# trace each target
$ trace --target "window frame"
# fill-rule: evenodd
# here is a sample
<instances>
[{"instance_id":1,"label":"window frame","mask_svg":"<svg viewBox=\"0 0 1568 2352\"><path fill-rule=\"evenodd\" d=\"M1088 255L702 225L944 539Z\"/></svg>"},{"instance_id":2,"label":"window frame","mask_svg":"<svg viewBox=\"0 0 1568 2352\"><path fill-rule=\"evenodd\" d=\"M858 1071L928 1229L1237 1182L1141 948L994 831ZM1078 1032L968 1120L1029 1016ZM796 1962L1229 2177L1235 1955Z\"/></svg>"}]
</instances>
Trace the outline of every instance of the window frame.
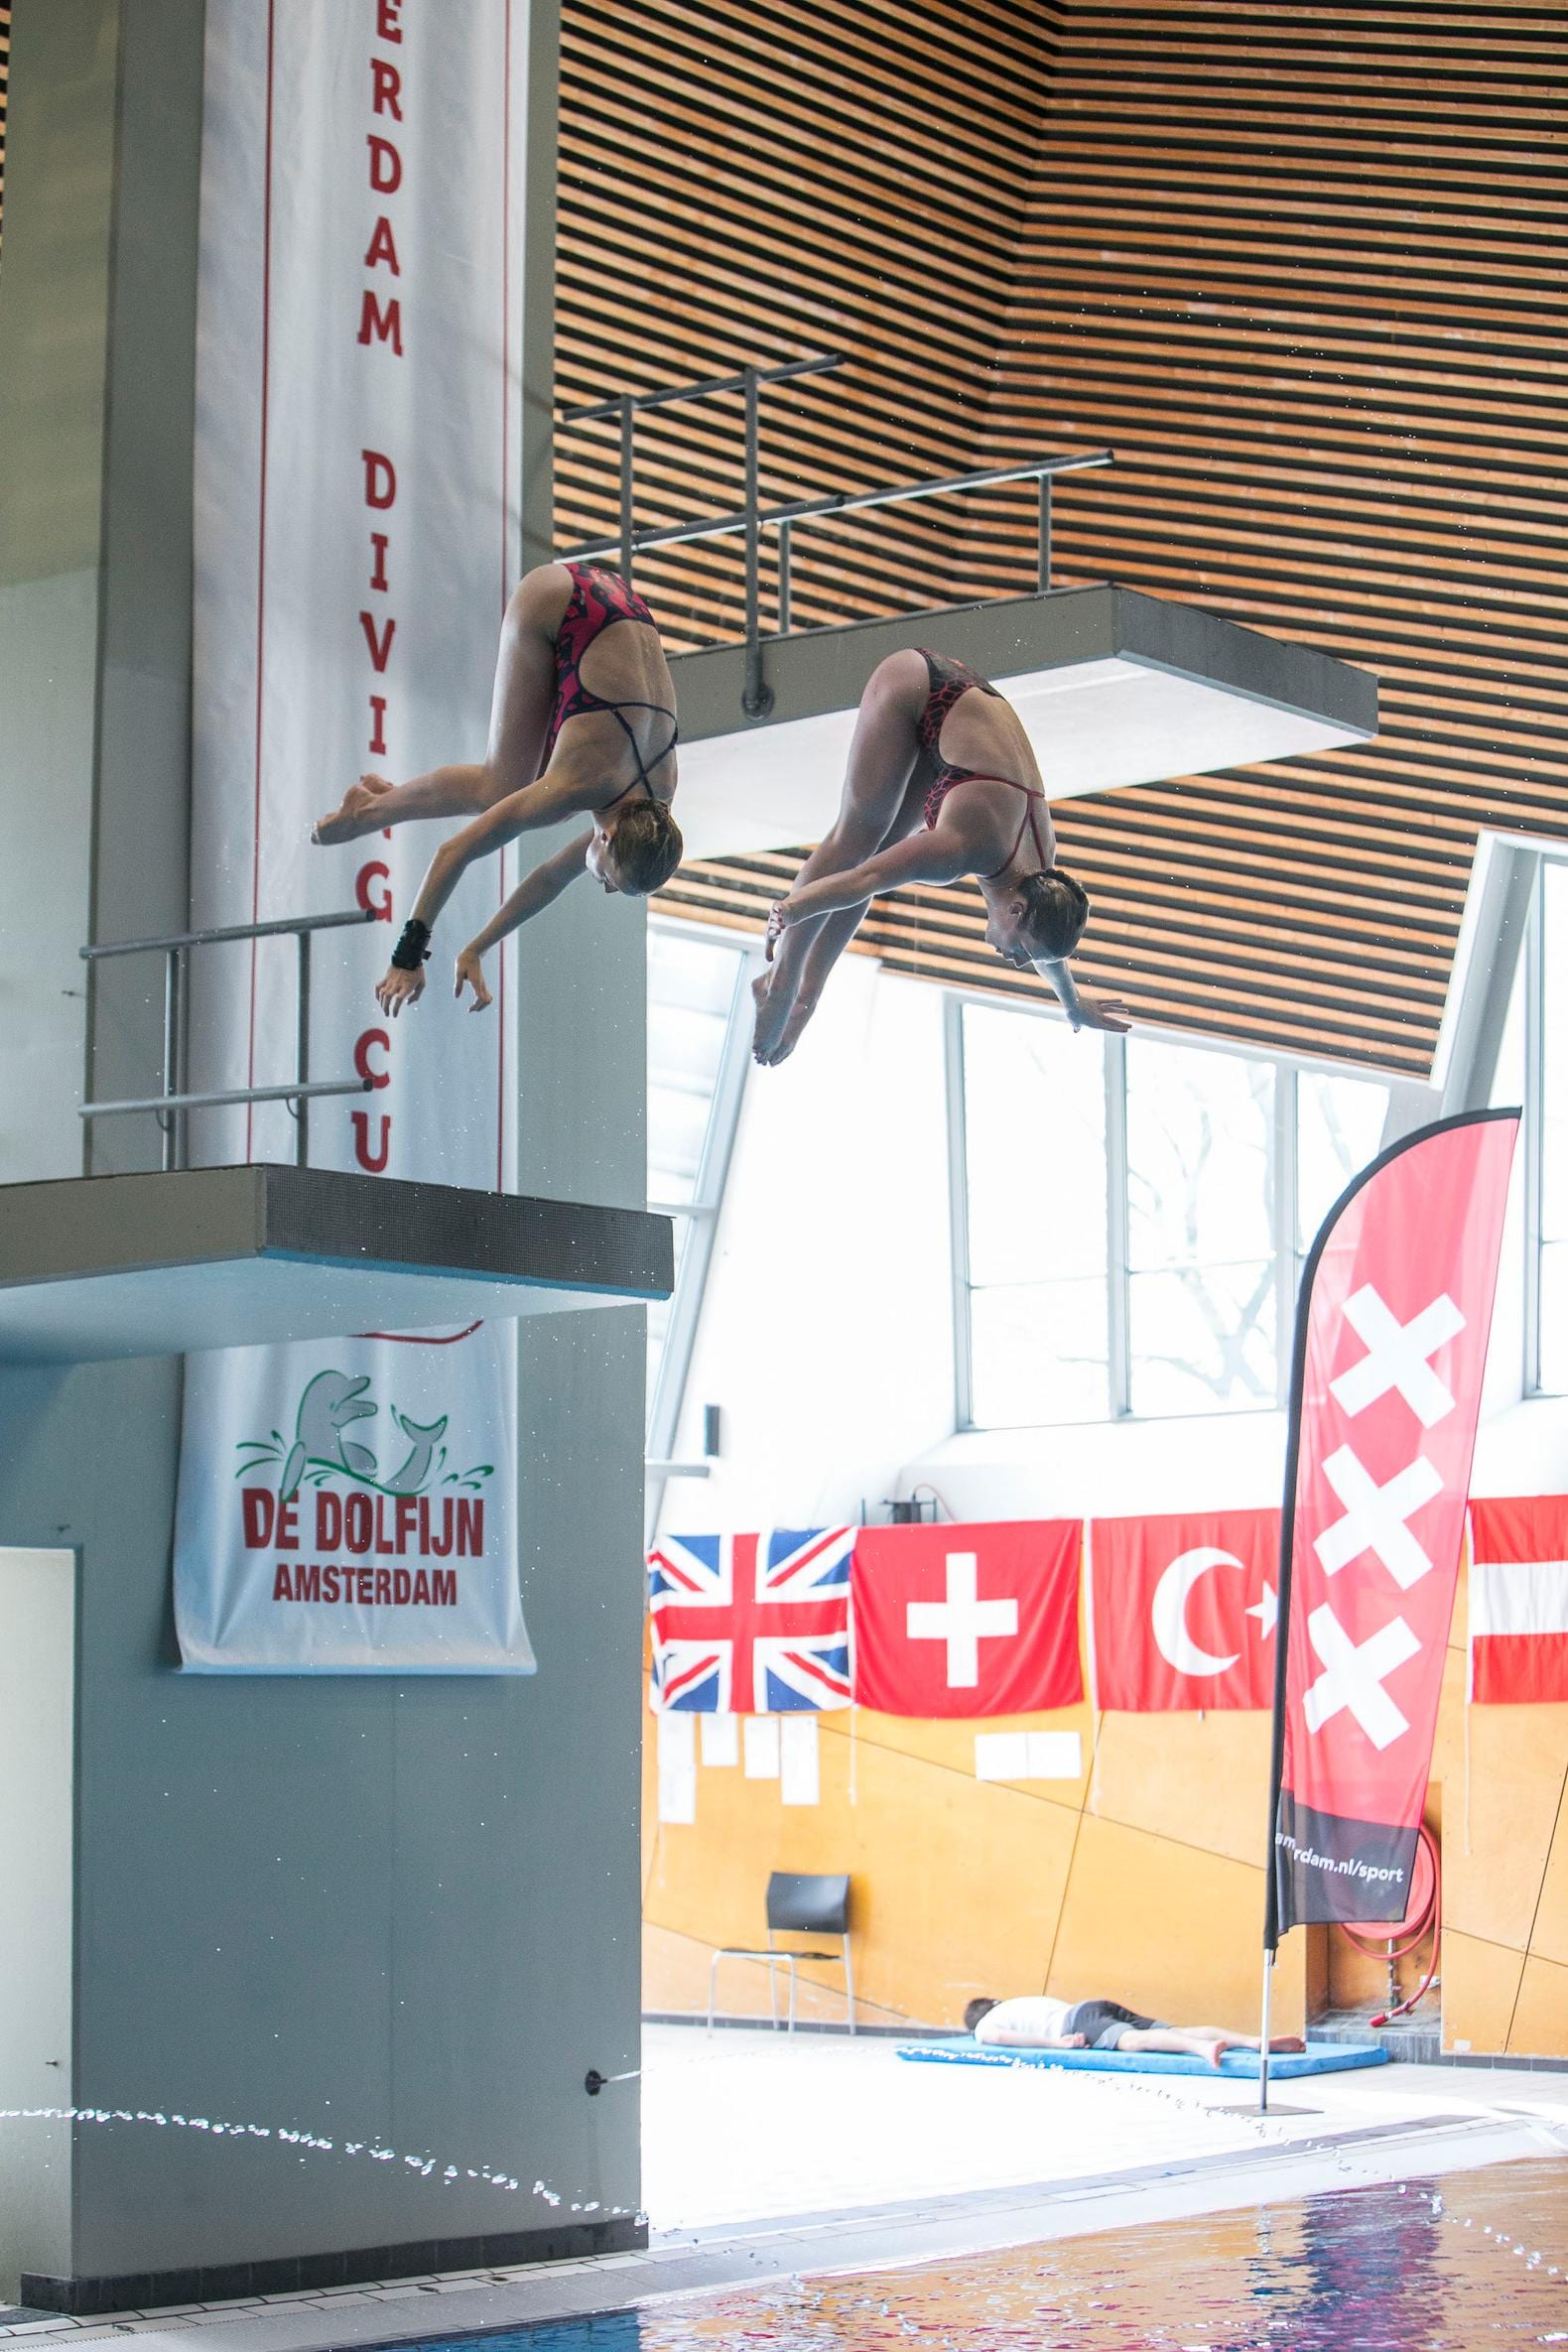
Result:
<instances>
[{"instance_id":1,"label":"window frame","mask_svg":"<svg viewBox=\"0 0 1568 2352\"><path fill-rule=\"evenodd\" d=\"M649 1213L687 1220L687 1232L669 1304L669 1320L646 1417L647 1511L649 1527L655 1526L669 1473L660 1468L672 1459L699 1328L750 1063L752 982L761 965L760 946L725 936L721 943L739 952L691 1202L647 1201ZM717 945L711 928L666 921L649 924L650 928L712 947Z\"/></svg>"},{"instance_id":2,"label":"window frame","mask_svg":"<svg viewBox=\"0 0 1568 2352\"><path fill-rule=\"evenodd\" d=\"M1547 1387L1542 1378L1542 1268L1545 1247L1557 1244L1543 1233L1543 1206L1545 1194L1545 1087L1548 1040L1545 1000L1547 867L1568 868L1568 858L1541 850L1535 853L1523 947L1524 963L1523 1212L1524 1245L1521 1392L1526 1399L1550 1399L1568 1394L1568 1387Z\"/></svg>"},{"instance_id":3,"label":"window frame","mask_svg":"<svg viewBox=\"0 0 1568 2352\"><path fill-rule=\"evenodd\" d=\"M1273 1401L1215 1408L1217 1417L1279 1410L1288 1405L1295 1303L1306 1252L1298 1241L1299 1081L1304 1073L1359 1077L1338 1064L1256 1054L1228 1040L1193 1037L1155 1029L1151 1039L1184 1050L1223 1052L1244 1060L1270 1062L1274 1075L1271 1230L1276 1311L1276 1377ZM1126 1038L1115 1032L1094 1038L1102 1053L1106 1092L1108 1378L1111 1422L1205 1417L1138 1413L1131 1404L1131 1365L1127 1140ZM995 1434L998 1426L974 1420L973 1311L970 1260L964 1014L971 1003L997 1010L997 997L988 991L947 990L945 1054L948 1111L956 1435ZM1047 1008L1011 1002L1004 1008L1025 1018L1053 1019ZM1106 1424L1065 1422L1007 1424L1065 1429ZM1386 1077L1367 1072L1367 1083L1388 1085Z\"/></svg>"}]
</instances>

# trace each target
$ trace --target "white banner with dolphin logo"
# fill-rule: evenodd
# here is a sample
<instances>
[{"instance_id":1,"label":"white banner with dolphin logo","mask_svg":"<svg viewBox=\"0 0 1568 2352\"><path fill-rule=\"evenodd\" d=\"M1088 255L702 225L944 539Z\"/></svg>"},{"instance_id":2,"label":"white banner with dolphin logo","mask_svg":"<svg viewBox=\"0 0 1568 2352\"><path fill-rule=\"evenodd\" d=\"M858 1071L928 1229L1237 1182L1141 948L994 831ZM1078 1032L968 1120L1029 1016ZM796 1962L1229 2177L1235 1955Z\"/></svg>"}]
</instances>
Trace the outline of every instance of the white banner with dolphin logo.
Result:
<instances>
[{"instance_id":1,"label":"white banner with dolphin logo","mask_svg":"<svg viewBox=\"0 0 1568 2352\"><path fill-rule=\"evenodd\" d=\"M516 878L499 858L470 871L442 920L425 1000L393 1025L371 995L444 825L418 824L327 850L310 845L310 826L366 770L398 779L483 752L500 614L520 567L519 445L527 0L207 0L198 329L194 708L193 919L203 928L355 909L363 922L314 935L311 1075L368 1081L369 1092L317 1102L309 1114L312 1164L493 1189L506 1186L511 1156L506 957L495 959L493 1011L459 1012L450 991L451 959ZM188 1359L175 1570L177 1623L186 1667L205 1671L529 1672L517 1578L515 1327L504 1324L209 1354ZM296 1075L297 943L272 938L202 951L196 961L191 1082L198 1089L265 1088ZM205 1115L194 1140L204 1162L293 1159L296 1129L285 1105Z\"/></svg>"}]
</instances>

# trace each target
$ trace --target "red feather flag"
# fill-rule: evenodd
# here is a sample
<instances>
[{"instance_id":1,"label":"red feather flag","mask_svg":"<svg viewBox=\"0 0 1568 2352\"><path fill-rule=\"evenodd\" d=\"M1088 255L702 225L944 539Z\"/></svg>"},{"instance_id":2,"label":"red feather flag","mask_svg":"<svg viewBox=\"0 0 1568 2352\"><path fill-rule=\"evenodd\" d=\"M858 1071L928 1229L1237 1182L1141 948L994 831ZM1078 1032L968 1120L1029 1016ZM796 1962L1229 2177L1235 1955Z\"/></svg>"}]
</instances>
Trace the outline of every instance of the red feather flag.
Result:
<instances>
[{"instance_id":1,"label":"red feather flag","mask_svg":"<svg viewBox=\"0 0 1568 2352\"><path fill-rule=\"evenodd\" d=\"M1426 1787L1463 1533L1469 1479L1518 1112L1472 1113L1422 1129L1385 1151L1348 1190L1324 1224L1306 1265L1298 1307L1280 1571L1281 1632L1270 1812L1275 1867L1269 1875L1266 1949L1298 1922L1398 1918L1404 1911Z\"/></svg>"}]
</instances>

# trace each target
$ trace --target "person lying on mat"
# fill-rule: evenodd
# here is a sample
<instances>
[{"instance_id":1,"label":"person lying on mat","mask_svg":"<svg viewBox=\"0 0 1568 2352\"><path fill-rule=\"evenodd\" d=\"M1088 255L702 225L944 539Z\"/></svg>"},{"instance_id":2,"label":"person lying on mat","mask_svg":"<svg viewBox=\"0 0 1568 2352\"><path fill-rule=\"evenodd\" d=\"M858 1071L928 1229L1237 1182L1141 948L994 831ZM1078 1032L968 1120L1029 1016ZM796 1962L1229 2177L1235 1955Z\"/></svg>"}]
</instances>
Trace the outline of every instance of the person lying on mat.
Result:
<instances>
[{"instance_id":1,"label":"person lying on mat","mask_svg":"<svg viewBox=\"0 0 1568 2352\"><path fill-rule=\"evenodd\" d=\"M912 884L949 884L974 875L987 907L986 941L1007 964L1024 971L1032 965L1053 986L1073 1027L1124 1031L1130 1026L1124 1005L1079 992L1067 963L1086 925L1090 902L1081 885L1056 862L1054 834L1036 761L1021 721L998 691L963 662L933 651L912 648L889 656L873 671L860 700L838 817L824 842L805 860L786 898L772 907L767 930L768 972L755 982L754 1059L774 1066L789 1056L814 1010L830 971L849 945L874 895Z\"/></svg>"},{"instance_id":2,"label":"person lying on mat","mask_svg":"<svg viewBox=\"0 0 1568 2352\"><path fill-rule=\"evenodd\" d=\"M677 781L678 726L673 687L654 615L618 574L587 563L551 563L529 572L510 597L502 626L486 754L481 762L444 766L399 786L366 774L313 830L313 842L331 847L400 823L467 813L475 820L437 850L376 998L392 1016L421 996L433 926L467 865L530 831L581 815L591 821L534 869L457 959L455 994L471 985L474 1011L491 1003L480 961L490 947L550 904L585 871L610 894L645 896L663 886L679 865L684 843L669 809Z\"/></svg>"},{"instance_id":3,"label":"person lying on mat","mask_svg":"<svg viewBox=\"0 0 1568 2352\"><path fill-rule=\"evenodd\" d=\"M1176 2028L1103 1998L1071 2003L1042 1996L999 2000L980 1998L971 2001L965 2011L965 2027L982 2047L1029 2049L1070 2049L1197 2055L1217 2067L1228 2048L1259 2049L1259 2039L1209 2026ZM1301 2052L1306 2044L1297 2036L1274 2036L1269 2043L1270 2052Z\"/></svg>"}]
</instances>

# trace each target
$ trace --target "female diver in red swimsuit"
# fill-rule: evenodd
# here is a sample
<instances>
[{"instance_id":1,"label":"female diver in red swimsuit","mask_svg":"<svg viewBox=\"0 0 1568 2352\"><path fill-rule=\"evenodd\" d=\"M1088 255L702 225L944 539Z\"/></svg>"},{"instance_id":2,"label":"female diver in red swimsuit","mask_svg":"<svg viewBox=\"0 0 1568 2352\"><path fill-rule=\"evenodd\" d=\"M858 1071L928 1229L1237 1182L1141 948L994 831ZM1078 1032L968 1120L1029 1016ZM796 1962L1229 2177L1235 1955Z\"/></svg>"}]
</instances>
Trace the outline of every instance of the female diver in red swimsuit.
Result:
<instances>
[{"instance_id":1,"label":"female diver in red swimsuit","mask_svg":"<svg viewBox=\"0 0 1568 2352\"><path fill-rule=\"evenodd\" d=\"M1019 719L997 691L964 663L934 652L908 649L887 657L872 674L861 699L839 817L827 838L805 861L787 898L772 908L767 935L770 972L756 981L755 1059L770 1066L787 1058L814 1010L827 976L851 939L874 895L905 885L978 878L988 912L986 942L1011 966L1037 969L1056 990L1074 1027L1123 1031L1130 1025L1124 1005L1080 994L1066 962L1088 921L1089 901L1080 884L1055 863L1054 835L1036 762Z\"/></svg>"},{"instance_id":2,"label":"female diver in red swimsuit","mask_svg":"<svg viewBox=\"0 0 1568 2352\"><path fill-rule=\"evenodd\" d=\"M423 993L432 928L465 867L529 831L583 814L592 822L531 872L457 960L456 995L472 986L472 1011L491 1003L480 961L489 948L555 900L585 870L608 892L640 896L661 888L680 863L683 844L669 807L677 780L675 694L650 608L617 574L586 563L544 564L524 577L509 601L501 633L487 752L481 763L444 766L399 787L367 774L312 832L317 844L333 846L402 822L476 811L475 820L437 850L376 996L393 1016Z\"/></svg>"}]
</instances>

